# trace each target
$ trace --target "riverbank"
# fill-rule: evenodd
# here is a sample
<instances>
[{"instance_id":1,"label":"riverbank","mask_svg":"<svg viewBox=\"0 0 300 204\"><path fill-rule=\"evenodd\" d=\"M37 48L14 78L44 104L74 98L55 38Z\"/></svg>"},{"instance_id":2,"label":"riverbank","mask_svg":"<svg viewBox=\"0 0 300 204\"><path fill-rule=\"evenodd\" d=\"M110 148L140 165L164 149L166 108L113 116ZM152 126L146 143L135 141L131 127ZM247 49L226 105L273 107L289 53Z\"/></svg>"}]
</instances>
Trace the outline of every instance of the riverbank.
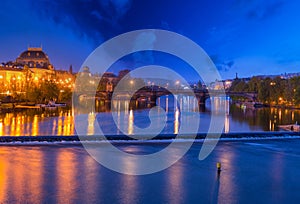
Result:
<instances>
[{"instance_id":1,"label":"riverbank","mask_svg":"<svg viewBox=\"0 0 300 204\"><path fill-rule=\"evenodd\" d=\"M37 109L51 107L64 107L69 106L67 107L71 108L71 105L66 103L64 103L40 104L21 102L13 102L15 103L9 102L11 103L0 103L0 110L3 112L18 112L22 111L26 109Z\"/></svg>"},{"instance_id":2,"label":"riverbank","mask_svg":"<svg viewBox=\"0 0 300 204\"><path fill-rule=\"evenodd\" d=\"M300 106L291 105L281 104L269 104L258 102L252 102L236 100L231 101L237 106L241 108L248 108L252 109L257 108L272 108L285 109L296 110L300 110Z\"/></svg>"},{"instance_id":3,"label":"riverbank","mask_svg":"<svg viewBox=\"0 0 300 204\"><path fill-rule=\"evenodd\" d=\"M219 134L211 134L207 137L207 133L198 133L195 139L193 135L184 135L178 136L174 134L161 134L155 137L150 140L144 140L142 135L140 138L142 139L137 140L126 135L107 135L106 137L100 136L80 136L75 135L71 136L0 136L0 143L14 143L35 142L77 142L82 141L86 142L91 141L103 141L107 140L112 141L117 141L140 142L151 141L156 142L164 140L169 141L173 140L182 141L191 139L202 140L207 138L212 139L219 139ZM223 140L233 140L270 139L298 138L300 138L300 132L258 132L252 133L222 133L220 139Z\"/></svg>"}]
</instances>

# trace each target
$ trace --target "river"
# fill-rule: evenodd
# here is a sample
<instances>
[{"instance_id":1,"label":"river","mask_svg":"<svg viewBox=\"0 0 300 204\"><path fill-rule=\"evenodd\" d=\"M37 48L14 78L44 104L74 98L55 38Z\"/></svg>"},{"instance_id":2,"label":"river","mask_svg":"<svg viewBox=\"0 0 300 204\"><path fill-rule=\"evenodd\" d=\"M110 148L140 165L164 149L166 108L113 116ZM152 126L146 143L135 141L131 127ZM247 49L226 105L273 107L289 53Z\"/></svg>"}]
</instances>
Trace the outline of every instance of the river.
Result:
<instances>
[{"instance_id":1,"label":"river","mask_svg":"<svg viewBox=\"0 0 300 204\"><path fill-rule=\"evenodd\" d=\"M198 160L198 156L202 143L196 142L183 158L167 169L153 174L141 176L133 176L114 172L97 163L85 150L80 144L46 144L0 145L0 203L7 203L299 203L300 199L299 189L300 175L299 171L300 165L299 161L300 139L285 139L283 140L271 140L219 142L216 148L209 157L202 161ZM129 144L115 143L120 150L137 154L143 154L161 150L166 145L159 143L150 143ZM216 162L222 162L222 172L218 175L216 169ZM135 163L123 161L124 168Z\"/></svg>"},{"instance_id":2,"label":"river","mask_svg":"<svg viewBox=\"0 0 300 204\"><path fill-rule=\"evenodd\" d=\"M19 136L58 135L65 135L67 136L76 134L74 120L74 112L69 108L49 108L45 109L30 109L12 112L0 112L0 136ZM213 103L224 103L226 108L225 112L223 132L229 133L236 132L250 132L273 131L280 131L277 125L286 124L293 124L300 120L300 110L295 110L276 108L269 108L243 109L232 103L229 98L222 100L213 99ZM123 121L123 127L122 129L124 134L135 134L133 123L138 127L143 128L147 127L151 123L148 116L149 109L132 109L128 108L121 111L121 114L116 114L116 121ZM101 107L96 107L97 113L89 112L88 123L89 123L86 134L90 135L94 134L95 119L100 126L105 134L112 135L122 133L117 126L113 119L110 109ZM167 110L167 119L161 122L165 122L165 126L161 133L177 133L181 122L178 118L178 110L174 107L174 103L170 98L166 106L166 99L162 99L158 103ZM209 100L206 103L206 108L200 108L199 116L200 120L198 132L207 132L211 117L211 104ZM190 104L189 109L195 109L195 102L192 100L188 100ZM187 118L188 122L192 123L193 118ZM124 102L116 102L116 107Z\"/></svg>"}]
</instances>

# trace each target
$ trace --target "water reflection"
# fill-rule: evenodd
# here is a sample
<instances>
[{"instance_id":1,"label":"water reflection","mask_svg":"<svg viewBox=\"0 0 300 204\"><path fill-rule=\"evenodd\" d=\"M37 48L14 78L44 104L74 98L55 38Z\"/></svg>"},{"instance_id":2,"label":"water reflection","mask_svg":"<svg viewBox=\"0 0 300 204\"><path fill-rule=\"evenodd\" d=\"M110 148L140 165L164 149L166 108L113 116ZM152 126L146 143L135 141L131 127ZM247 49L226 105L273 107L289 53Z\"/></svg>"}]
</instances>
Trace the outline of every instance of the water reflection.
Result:
<instances>
[{"instance_id":1,"label":"water reflection","mask_svg":"<svg viewBox=\"0 0 300 204\"><path fill-rule=\"evenodd\" d=\"M230 131L230 122L229 118L230 110L230 102L231 101L227 100L225 102L225 123L224 132L227 133Z\"/></svg>"},{"instance_id":2,"label":"water reflection","mask_svg":"<svg viewBox=\"0 0 300 204\"><path fill-rule=\"evenodd\" d=\"M43 196L44 174L44 169L41 164L43 163L44 158L38 149L27 148L24 153L21 148L9 147L5 147L0 149L0 171L1 175L0 180L0 201L6 203L5 201L8 200L14 201L15 203L19 202L19 204L22 200L31 203L41 202ZM25 156L26 154L26 159L21 159ZM12 150L15 154L11 154ZM31 162L29 166L27 162Z\"/></svg>"},{"instance_id":3,"label":"water reflection","mask_svg":"<svg viewBox=\"0 0 300 204\"><path fill-rule=\"evenodd\" d=\"M224 132L242 132L265 131L278 131L278 125L295 123L300 120L300 110L292 110L276 108L247 109L241 108L226 98L213 97L211 101L207 101L205 109L200 109L200 117L199 132L206 132L209 126L212 113L222 116L224 113ZM78 114L80 110L74 110L59 108L58 109L38 110L28 110L20 112L6 113L0 113L0 136L12 135L17 136L58 135L75 135L74 118L74 113ZM97 102L99 106L95 109L102 112L97 112L91 111L86 114L86 134L91 135L95 134L95 125L100 125L104 130L104 134L119 134L123 133L133 135L136 133L135 127L145 128L150 125L149 115L149 109L145 108L143 109L138 105L134 105L128 101L116 100L111 104L116 112L116 122L113 121L110 110L110 106ZM156 119L158 124L165 124L164 133L178 133L180 129L180 125L183 121L191 125L194 119L194 117L185 117L184 112L195 112L199 108L197 99L193 97L178 95L176 100L171 96L165 96L157 99L157 103L162 107L166 114L166 118L157 117ZM161 114L162 109L157 109L157 115ZM225 107L225 111L221 109ZM121 129L116 127L122 127Z\"/></svg>"},{"instance_id":4,"label":"water reflection","mask_svg":"<svg viewBox=\"0 0 300 204\"><path fill-rule=\"evenodd\" d=\"M72 152L68 150L62 149L58 155L57 154L56 167L57 183L57 193L58 191L57 199L58 203L71 203L75 202L71 199L74 199L73 194L74 196L74 188L78 185L75 183L79 180L73 178L76 178L76 173L78 169L78 165L76 156Z\"/></svg>"},{"instance_id":5,"label":"water reflection","mask_svg":"<svg viewBox=\"0 0 300 204\"><path fill-rule=\"evenodd\" d=\"M219 155L218 161L221 162L222 166L222 171L219 175L218 173L215 186L215 194L217 194L213 197L217 197L217 203L223 203L226 199L230 198L232 200L238 200L238 190L235 181L235 175L237 172L235 158L236 156L234 152L233 152L229 149L225 149L221 152L223 153Z\"/></svg>"},{"instance_id":6,"label":"water reflection","mask_svg":"<svg viewBox=\"0 0 300 204\"><path fill-rule=\"evenodd\" d=\"M180 115L178 108L175 112L174 128L174 134L178 134L179 128L179 113Z\"/></svg>"},{"instance_id":7,"label":"water reflection","mask_svg":"<svg viewBox=\"0 0 300 204\"><path fill-rule=\"evenodd\" d=\"M53 110L28 110L20 112L6 113L0 113L0 136L6 136L10 135L15 136L26 136L49 135L74 135L74 128L73 115L71 109L57 109Z\"/></svg>"},{"instance_id":8,"label":"water reflection","mask_svg":"<svg viewBox=\"0 0 300 204\"><path fill-rule=\"evenodd\" d=\"M134 130L133 126L134 120L133 110L130 110L130 112L128 118L128 135L132 135Z\"/></svg>"},{"instance_id":9,"label":"water reflection","mask_svg":"<svg viewBox=\"0 0 300 204\"><path fill-rule=\"evenodd\" d=\"M94 112L90 112L88 115L88 122L87 135L92 135L94 134L95 122L95 117L96 117Z\"/></svg>"}]
</instances>

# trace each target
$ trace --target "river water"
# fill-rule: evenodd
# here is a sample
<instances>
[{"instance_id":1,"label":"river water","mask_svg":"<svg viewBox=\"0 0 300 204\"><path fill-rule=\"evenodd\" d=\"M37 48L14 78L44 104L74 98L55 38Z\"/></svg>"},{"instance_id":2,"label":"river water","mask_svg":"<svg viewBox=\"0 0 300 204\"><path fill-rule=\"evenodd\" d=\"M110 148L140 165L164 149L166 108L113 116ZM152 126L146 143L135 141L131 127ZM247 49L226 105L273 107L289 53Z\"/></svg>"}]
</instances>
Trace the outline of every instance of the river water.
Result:
<instances>
[{"instance_id":1,"label":"river water","mask_svg":"<svg viewBox=\"0 0 300 204\"><path fill-rule=\"evenodd\" d=\"M224 99L213 99L212 103L208 100L206 103L206 108L200 108L199 116L200 120L198 132L207 132L211 122L212 104L215 104L216 110L220 109L225 107L223 118L224 125L223 132L250 132L273 131L280 131L277 125L286 124L293 124L300 120L300 110L294 110L275 108L271 108L243 109L232 103L229 98ZM31 136L44 135L72 135L76 134L74 120L74 112L69 108L49 108L45 109L31 109L15 112L5 112L3 109L0 115L0 136ZM115 114L116 118L116 122L114 121L109 108L96 107L97 112L87 112L87 123L86 134L91 135L95 134L95 125L99 124L104 134L111 135L120 134L124 133L130 135L135 133L134 125L140 128L146 128L150 123L148 115L150 109L140 108L131 109L127 103L127 105L119 101L114 104L119 110L118 114ZM161 133L178 133L181 123L180 116L180 111L174 105L174 101L169 98L166 104L166 98L161 98L158 102L166 112L166 118L161 121L155 121L158 123L166 123ZM183 98L186 107L193 112L196 106L195 100ZM193 124L194 117L186 117L187 123ZM125 108L121 110L122 104ZM118 121L123 123L118 125ZM119 127L123 126L120 131Z\"/></svg>"},{"instance_id":2,"label":"river water","mask_svg":"<svg viewBox=\"0 0 300 204\"><path fill-rule=\"evenodd\" d=\"M141 176L134 176L117 173L97 163L79 142L73 142L47 143L39 142L0 144L0 203L171 203L296 203L300 202L299 186L300 180L300 139L278 139L258 140L254 138L250 140L219 141L216 147L210 155L202 161L198 160L199 153L203 143L199 141L195 142L185 155L170 167L157 173ZM278 125L294 123L300 120L300 111L270 108L254 109L243 109L231 103L229 99L213 99L212 103L208 102L205 109L200 109L199 133L207 131L213 111L225 113L223 132L253 132L254 136L256 131L278 131ZM0 118L0 135L12 135L16 136L25 135L72 135L76 133L74 121L75 110L64 108L53 108L51 109L30 109L18 112L6 113L2 111ZM136 134L135 124L142 128L146 127L151 123L148 117L149 109L131 109L129 104L124 104L120 101L113 105L117 107L115 124L110 110L101 108L101 112L87 112L87 125L86 134L91 135L95 133L95 124L99 123L104 133L109 134L121 134L117 127L118 121L122 121L124 134ZM149 154L160 151L171 141L130 142L114 141L114 146L123 151L134 155ZM181 124L180 115L183 109L178 109L176 104L172 101L166 105L167 98L158 101L166 113L164 133L177 133ZM195 108L195 101L190 99L183 99L189 111L193 112ZM136 168L138 164L126 161L121 161L125 168ZM218 175L216 167L217 161L222 163L222 171ZM105 143L95 142L95 148L100 148ZM175 148L181 148L185 142L181 140ZM193 123L192 118L186 117L188 122ZM226 107L223 112L217 107ZM120 106L127 107L121 111Z\"/></svg>"},{"instance_id":3,"label":"river water","mask_svg":"<svg viewBox=\"0 0 300 204\"><path fill-rule=\"evenodd\" d=\"M215 150L203 161L198 160L198 156L202 143L195 143L183 158L169 168L153 174L141 176L132 176L114 172L97 163L85 150L80 144L62 144L64 143L37 145L33 144L13 145L0 145L0 203L129 203L268 203L299 203L300 199L299 189L300 177L300 139L286 139L284 140L268 140L219 142ZM135 154L143 154L164 148L165 144L157 143L124 144L120 143L114 144L121 150ZM218 175L216 169L216 162L221 162L223 171ZM135 164L123 161L124 168Z\"/></svg>"}]
</instances>

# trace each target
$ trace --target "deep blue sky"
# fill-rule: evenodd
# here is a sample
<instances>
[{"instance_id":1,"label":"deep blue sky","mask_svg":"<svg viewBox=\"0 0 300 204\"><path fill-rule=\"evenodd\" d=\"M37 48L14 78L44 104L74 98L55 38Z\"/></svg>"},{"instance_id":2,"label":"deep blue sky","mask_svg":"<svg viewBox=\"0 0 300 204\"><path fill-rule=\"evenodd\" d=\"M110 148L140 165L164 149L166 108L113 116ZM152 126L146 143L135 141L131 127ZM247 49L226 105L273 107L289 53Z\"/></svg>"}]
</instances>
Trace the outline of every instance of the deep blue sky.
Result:
<instances>
[{"instance_id":1,"label":"deep blue sky","mask_svg":"<svg viewBox=\"0 0 300 204\"><path fill-rule=\"evenodd\" d=\"M13 60L30 45L35 46L42 44L44 50L49 56L56 69L67 69L71 63L77 71L87 56L104 41L119 34L136 29L155 28L165 29L183 34L199 44L211 57L217 66L223 78L234 78L236 72L242 77L263 74L279 74L287 72L300 72L300 1L296 0L285 1L281 0L209 0L205 1L197 0L186 0L182 1L176 0L114 0L27 0L19 1L13 0L5 0L0 2L0 62Z\"/></svg>"}]
</instances>

